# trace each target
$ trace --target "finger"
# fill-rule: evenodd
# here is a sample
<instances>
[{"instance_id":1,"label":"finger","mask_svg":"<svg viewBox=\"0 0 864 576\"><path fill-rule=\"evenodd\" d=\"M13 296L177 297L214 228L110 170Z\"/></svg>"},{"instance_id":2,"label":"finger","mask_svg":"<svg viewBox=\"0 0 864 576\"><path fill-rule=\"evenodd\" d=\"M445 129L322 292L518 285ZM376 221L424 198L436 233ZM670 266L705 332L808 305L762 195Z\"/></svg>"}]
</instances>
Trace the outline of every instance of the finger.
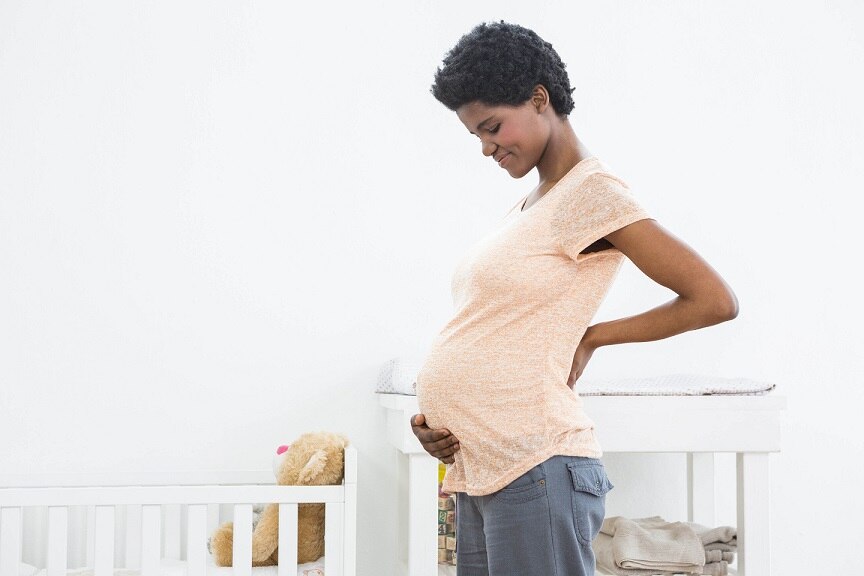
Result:
<instances>
[{"instance_id":1,"label":"finger","mask_svg":"<svg viewBox=\"0 0 864 576\"><path fill-rule=\"evenodd\" d=\"M459 446L458 441L453 441L454 437L452 436L444 440L434 443L424 445L424 447L429 453L437 458L444 456L450 456L459 450Z\"/></svg>"},{"instance_id":2,"label":"finger","mask_svg":"<svg viewBox=\"0 0 864 576\"><path fill-rule=\"evenodd\" d=\"M455 461L455 454L452 452L449 453L431 454L434 457L438 459L446 462L451 463Z\"/></svg>"},{"instance_id":3,"label":"finger","mask_svg":"<svg viewBox=\"0 0 864 576\"><path fill-rule=\"evenodd\" d=\"M444 451L438 458L443 462L449 464L455 462L455 452L459 450L459 445L455 444L449 448Z\"/></svg>"},{"instance_id":4,"label":"finger","mask_svg":"<svg viewBox=\"0 0 864 576\"><path fill-rule=\"evenodd\" d=\"M436 442L452 436L449 430L443 428L439 429L432 429L425 425L412 428L412 430L422 443L431 442Z\"/></svg>"},{"instance_id":5,"label":"finger","mask_svg":"<svg viewBox=\"0 0 864 576\"><path fill-rule=\"evenodd\" d=\"M421 443L427 451L436 450L436 451L445 449L455 443L455 437L449 434L444 434L440 431L427 429L419 432L417 436Z\"/></svg>"},{"instance_id":6,"label":"finger","mask_svg":"<svg viewBox=\"0 0 864 576\"><path fill-rule=\"evenodd\" d=\"M420 426L424 424L425 424L425 415L421 413L422 414L416 414L411 417L411 423L412 427L415 426Z\"/></svg>"}]
</instances>

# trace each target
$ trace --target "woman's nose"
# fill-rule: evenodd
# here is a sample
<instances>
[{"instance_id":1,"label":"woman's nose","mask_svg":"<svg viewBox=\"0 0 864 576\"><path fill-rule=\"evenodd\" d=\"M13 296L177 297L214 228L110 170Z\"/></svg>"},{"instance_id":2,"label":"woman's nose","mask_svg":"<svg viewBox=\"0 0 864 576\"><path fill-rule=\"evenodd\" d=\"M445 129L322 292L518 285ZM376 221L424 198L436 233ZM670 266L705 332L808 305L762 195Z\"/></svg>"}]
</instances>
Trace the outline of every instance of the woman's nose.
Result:
<instances>
[{"instance_id":1,"label":"woman's nose","mask_svg":"<svg viewBox=\"0 0 864 576\"><path fill-rule=\"evenodd\" d=\"M482 152L486 157L493 155L497 149L497 145L489 141L482 141Z\"/></svg>"}]
</instances>

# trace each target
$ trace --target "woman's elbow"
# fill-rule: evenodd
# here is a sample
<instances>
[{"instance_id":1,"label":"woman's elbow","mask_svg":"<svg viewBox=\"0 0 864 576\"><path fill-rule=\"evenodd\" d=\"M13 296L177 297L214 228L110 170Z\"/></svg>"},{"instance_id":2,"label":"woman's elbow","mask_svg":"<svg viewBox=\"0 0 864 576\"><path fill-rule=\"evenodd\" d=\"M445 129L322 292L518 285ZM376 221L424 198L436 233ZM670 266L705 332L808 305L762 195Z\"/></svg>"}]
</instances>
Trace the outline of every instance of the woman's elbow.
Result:
<instances>
[{"instance_id":1,"label":"woman's elbow","mask_svg":"<svg viewBox=\"0 0 864 576\"><path fill-rule=\"evenodd\" d=\"M720 323L735 319L738 315L739 311L739 305L737 297L728 286L723 289L714 300L714 304L712 308L713 323Z\"/></svg>"}]
</instances>

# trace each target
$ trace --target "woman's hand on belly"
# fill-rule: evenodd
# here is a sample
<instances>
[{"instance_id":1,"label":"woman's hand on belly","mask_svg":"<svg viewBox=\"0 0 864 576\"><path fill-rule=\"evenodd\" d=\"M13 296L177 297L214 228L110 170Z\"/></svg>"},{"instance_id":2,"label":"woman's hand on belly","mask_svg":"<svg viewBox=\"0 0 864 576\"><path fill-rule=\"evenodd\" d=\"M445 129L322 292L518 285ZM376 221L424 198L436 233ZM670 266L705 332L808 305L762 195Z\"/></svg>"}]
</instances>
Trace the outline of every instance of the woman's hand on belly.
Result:
<instances>
[{"instance_id":1,"label":"woman's hand on belly","mask_svg":"<svg viewBox=\"0 0 864 576\"><path fill-rule=\"evenodd\" d=\"M412 431L418 439L425 450L434 457L447 464L451 464L455 460L453 454L459 450L459 440L448 430L443 428L439 429L430 429L426 423L425 414L416 414L411 417L411 423Z\"/></svg>"}]
</instances>

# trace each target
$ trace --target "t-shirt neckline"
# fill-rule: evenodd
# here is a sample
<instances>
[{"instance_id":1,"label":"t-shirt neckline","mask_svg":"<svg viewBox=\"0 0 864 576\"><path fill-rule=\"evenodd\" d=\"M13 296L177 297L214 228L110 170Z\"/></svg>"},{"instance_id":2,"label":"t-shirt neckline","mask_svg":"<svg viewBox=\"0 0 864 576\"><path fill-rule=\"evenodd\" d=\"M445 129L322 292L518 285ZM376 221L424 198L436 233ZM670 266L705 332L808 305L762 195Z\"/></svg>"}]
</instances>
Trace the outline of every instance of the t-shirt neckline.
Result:
<instances>
[{"instance_id":1,"label":"t-shirt neckline","mask_svg":"<svg viewBox=\"0 0 864 576\"><path fill-rule=\"evenodd\" d=\"M584 158L578 162L545 193L527 209L523 210L523 208L527 200L528 195L526 195L518 205L519 209L516 214L524 214L532 210L536 206L542 202L554 191L558 188L561 183L569 177L583 164L591 160L597 160L593 155L588 157Z\"/></svg>"}]
</instances>

